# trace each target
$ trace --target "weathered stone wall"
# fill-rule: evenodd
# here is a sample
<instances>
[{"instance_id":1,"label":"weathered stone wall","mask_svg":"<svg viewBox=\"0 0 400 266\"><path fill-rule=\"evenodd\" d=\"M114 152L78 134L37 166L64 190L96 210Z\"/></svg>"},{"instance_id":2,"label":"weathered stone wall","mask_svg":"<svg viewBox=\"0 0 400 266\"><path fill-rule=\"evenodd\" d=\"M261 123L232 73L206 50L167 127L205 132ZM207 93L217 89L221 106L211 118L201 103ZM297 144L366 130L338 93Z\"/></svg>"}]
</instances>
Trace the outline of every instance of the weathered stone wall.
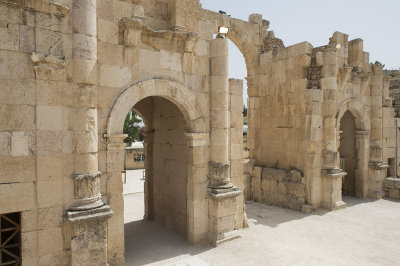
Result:
<instances>
[{"instance_id":1,"label":"weathered stone wall","mask_svg":"<svg viewBox=\"0 0 400 266\"><path fill-rule=\"evenodd\" d=\"M383 185L383 189L385 194L385 197L389 197L390 198L399 200L400 198L400 178L394 177L390 177L386 178Z\"/></svg>"},{"instance_id":2,"label":"weathered stone wall","mask_svg":"<svg viewBox=\"0 0 400 266\"><path fill-rule=\"evenodd\" d=\"M248 199L297 210L302 210L302 208L306 203L306 194L305 179L298 170L286 170L271 168L264 168L255 166L251 181L249 194L247 197Z\"/></svg>"},{"instance_id":3,"label":"weathered stone wall","mask_svg":"<svg viewBox=\"0 0 400 266\"><path fill-rule=\"evenodd\" d=\"M67 9L51 4L45 4L38 1L1 1L0 6L0 148L0 213L21 212L22 220L22 258L25 264L38 265L68 264L66 245L63 236L63 221L64 209L70 206L73 193L71 174L72 159L71 154L74 147L71 141L71 133L68 121L68 106L73 104L72 92L73 88L68 81L71 75L70 69L66 67L72 56L72 32L69 25L70 17Z\"/></svg>"}]
</instances>

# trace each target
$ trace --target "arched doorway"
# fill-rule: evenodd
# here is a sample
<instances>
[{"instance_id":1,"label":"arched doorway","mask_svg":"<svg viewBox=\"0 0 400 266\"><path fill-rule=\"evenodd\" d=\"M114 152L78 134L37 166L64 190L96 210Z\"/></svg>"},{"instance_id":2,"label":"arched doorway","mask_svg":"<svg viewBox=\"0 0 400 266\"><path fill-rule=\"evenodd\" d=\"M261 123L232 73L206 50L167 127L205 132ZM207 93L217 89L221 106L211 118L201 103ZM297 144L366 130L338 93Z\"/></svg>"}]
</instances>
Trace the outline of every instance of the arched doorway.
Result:
<instances>
[{"instance_id":1,"label":"arched doorway","mask_svg":"<svg viewBox=\"0 0 400 266\"><path fill-rule=\"evenodd\" d=\"M132 109L142 117L145 124L144 143L146 176L144 192L144 198L145 206L144 219L154 220L186 238L193 243L205 240L207 232L207 203L206 199L207 183L207 157L209 141L208 133L204 132L206 128L204 118L192 93L181 84L173 81L160 79L153 79L136 83L122 93L115 102L110 112L107 124L107 163L113 173L109 173L115 180L112 186L122 186L123 156L125 145L122 140L126 137L122 134L124 121L127 113ZM124 238L135 237L135 231L131 237L124 230L124 213L122 191L107 185L107 196L109 204L114 213L113 217L108 221L108 249L109 257L124 258Z\"/></svg>"},{"instance_id":2,"label":"arched doorway","mask_svg":"<svg viewBox=\"0 0 400 266\"><path fill-rule=\"evenodd\" d=\"M344 170L348 174L343 178L342 185L342 196L356 196L356 170L357 166L356 133L356 126L354 117L350 111L346 111L341 119L340 124L340 145L339 149L340 159L340 168Z\"/></svg>"},{"instance_id":3,"label":"arched doorway","mask_svg":"<svg viewBox=\"0 0 400 266\"><path fill-rule=\"evenodd\" d=\"M369 178L368 175L369 168L370 132L371 126L366 111L360 102L353 100L346 100L340 107L336 119L336 124L338 145L338 151L340 163L340 167L346 172L348 176L344 177L342 184L342 195L354 196L360 198L367 198Z\"/></svg>"}]
</instances>

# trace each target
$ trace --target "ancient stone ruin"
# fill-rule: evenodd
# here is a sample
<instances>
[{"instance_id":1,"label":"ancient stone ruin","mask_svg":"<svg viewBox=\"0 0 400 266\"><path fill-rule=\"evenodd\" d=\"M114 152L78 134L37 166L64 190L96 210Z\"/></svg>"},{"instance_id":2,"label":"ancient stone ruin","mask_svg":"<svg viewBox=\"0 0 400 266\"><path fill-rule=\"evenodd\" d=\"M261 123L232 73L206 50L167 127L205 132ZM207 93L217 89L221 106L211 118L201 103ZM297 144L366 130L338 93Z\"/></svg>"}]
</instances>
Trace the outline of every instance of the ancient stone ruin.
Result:
<instances>
[{"instance_id":1,"label":"ancient stone ruin","mask_svg":"<svg viewBox=\"0 0 400 266\"><path fill-rule=\"evenodd\" d=\"M145 120L145 218L158 221L187 238L188 242L195 243L207 240L214 245L237 237L237 233L246 223L244 200L249 199L306 212L319 208L333 210L346 207L341 195L378 199L385 196L399 199L400 188L398 176L398 110L393 108L389 92L390 77L384 74L380 63L371 64L361 39L348 40L348 35L335 31L326 46L316 47L306 42L287 47L269 28L269 22L257 14L251 14L247 22L204 9L198 0L0 0L0 217L15 225L15 239L9 238L23 249L8 248L9 260L34 265L124 265L124 208L121 173L124 169L124 142L123 125L126 114L133 108ZM243 81L228 78L228 38L237 46L245 58L248 84L248 137L249 161L243 159ZM221 27L229 29L228 34L218 34ZM400 104L395 96L395 106Z\"/></svg>"}]
</instances>

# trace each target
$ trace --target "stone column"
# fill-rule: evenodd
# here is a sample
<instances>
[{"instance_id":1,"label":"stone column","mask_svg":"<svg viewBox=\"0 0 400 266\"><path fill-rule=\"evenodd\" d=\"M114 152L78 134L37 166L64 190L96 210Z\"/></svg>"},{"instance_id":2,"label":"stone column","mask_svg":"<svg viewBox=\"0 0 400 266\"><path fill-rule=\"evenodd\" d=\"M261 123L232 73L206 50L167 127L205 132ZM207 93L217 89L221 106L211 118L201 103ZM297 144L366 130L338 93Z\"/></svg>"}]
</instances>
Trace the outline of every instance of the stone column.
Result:
<instances>
[{"instance_id":1,"label":"stone column","mask_svg":"<svg viewBox=\"0 0 400 266\"><path fill-rule=\"evenodd\" d=\"M208 176L209 180L208 192L209 198L209 222L207 238L212 244L217 245L222 242L237 237L232 233L236 228L236 198L241 192L231 183L230 176L229 148L230 132L230 111L229 106L230 98L228 76L228 41L224 38L218 35L217 39L211 40L211 104L210 117L211 121L209 159L209 172Z\"/></svg>"},{"instance_id":2,"label":"stone column","mask_svg":"<svg viewBox=\"0 0 400 266\"><path fill-rule=\"evenodd\" d=\"M106 178L106 194L108 204L115 214L107 221L107 237L108 263L111 265L123 265L125 261L124 260L124 212L123 186L122 177L121 173L124 169L125 143L122 141L128 136L125 134L113 134L104 136L107 140L106 161L106 173L103 173L104 178Z\"/></svg>"},{"instance_id":3,"label":"stone column","mask_svg":"<svg viewBox=\"0 0 400 266\"><path fill-rule=\"evenodd\" d=\"M382 184L385 177L385 171L389 166L383 162L383 92L382 65L378 64L373 64L373 71L371 81L371 128L370 151L370 159L369 164L370 170L369 176L368 197L375 198L382 198L383 194Z\"/></svg>"},{"instance_id":4,"label":"stone column","mask_svg":"<svg viewBox=\"0 0 400 266\"><path fill-rule=\"evenodd\" d=\"M66 218L70 225L71 261L72 265L107 265L107 230L106 221L112 214L110 207L104 204L101 199L100 186L101 173L98 168L97 97L97 78L96 74L97 54L96 0L74 0L71 13L73 36L72 58L73 76L73 86L74 100L69 113L70 117L69 126L72 131L73 155L74 161L73 165L74 195L74 200L66 214Z\"/></svg>"},{"instance_id":5,"label":"stone column","mask_svg":"<svg viewBox=\"0 0 400 266\"><path fill-rule=\"evenodd\" d=\"M345 207L346 205L342 200L341 184L342 179L346 174L343 170L338 167L338 154L336 141L337 141L336 126L337 102L337 83L336 72L338 71L337 66L337 48L331 48L331 49L323 53L323 65L321 83L321 87L323 91L323 97L324 101L322 106L323 120L323 142L324 144L322 170L322 193L323 207L332 210Z\"/></svg>"},{"instance_id":6,"label":"stone column","mask_svg":"<svg viewBox=\"0 0 400 266\"><path fill-rule=\"evenodd\" d=\"M168 0L169 17L171 30L180 31L184 31L186 30L184 18L184 8L183 10L184 1L178 0Z\"/></svg>"}]
</instances>

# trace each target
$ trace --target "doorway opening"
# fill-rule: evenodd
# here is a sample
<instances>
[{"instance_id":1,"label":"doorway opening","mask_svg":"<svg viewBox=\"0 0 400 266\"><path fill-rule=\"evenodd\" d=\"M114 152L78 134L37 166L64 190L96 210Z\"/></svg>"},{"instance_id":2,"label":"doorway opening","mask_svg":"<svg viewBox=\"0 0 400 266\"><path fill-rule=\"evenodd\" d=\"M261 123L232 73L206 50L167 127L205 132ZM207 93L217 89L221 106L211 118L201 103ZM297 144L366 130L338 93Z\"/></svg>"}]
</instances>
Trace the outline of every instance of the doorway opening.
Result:
<instances>
[{"instance_id":1,"label":"doorway opening","mask_svg":"<svg viewBox=\"0 0 400 266\"><path fill-rule=\"evenodd\" d=\"M340 124L340 129L342 132L340 138L340 145L339 149L340 159L340 168L344 170L348 174L343 178L342 185L342 196L356 196L356 178L357 160L356 137L356 125L354 117L350 111L346 111L341 119Z\"/></svg>"},{"instance_id":2,"label":"doorway opening","mask_svg":"<svg viewBox=\"0 0 400 266\"><path fill-rule=\"evenodd\" d=\"M189 148L186 141L185 135L188 129L184 116L178 107L173 103L165 98L157 96L151 96L143 99L133 106L133 110L144 120L143 140L144 176L142 169L127 172L127 181L123 188L126 192L125 186L134 186L130 188L135 193L124 193L125 251L125 257L126 263L147 263L149 258L157 259L157 256L146 256L145 252L156 252L153 247L158 246L162 251L167 245L168 241L174 241L168 238L178 238L186 243L188 232L187 194L188 166L190 158ZM166 240L165 246L161 243ZM160 256L159 260L164 259Z\"/></svg>"}]
</instances>

